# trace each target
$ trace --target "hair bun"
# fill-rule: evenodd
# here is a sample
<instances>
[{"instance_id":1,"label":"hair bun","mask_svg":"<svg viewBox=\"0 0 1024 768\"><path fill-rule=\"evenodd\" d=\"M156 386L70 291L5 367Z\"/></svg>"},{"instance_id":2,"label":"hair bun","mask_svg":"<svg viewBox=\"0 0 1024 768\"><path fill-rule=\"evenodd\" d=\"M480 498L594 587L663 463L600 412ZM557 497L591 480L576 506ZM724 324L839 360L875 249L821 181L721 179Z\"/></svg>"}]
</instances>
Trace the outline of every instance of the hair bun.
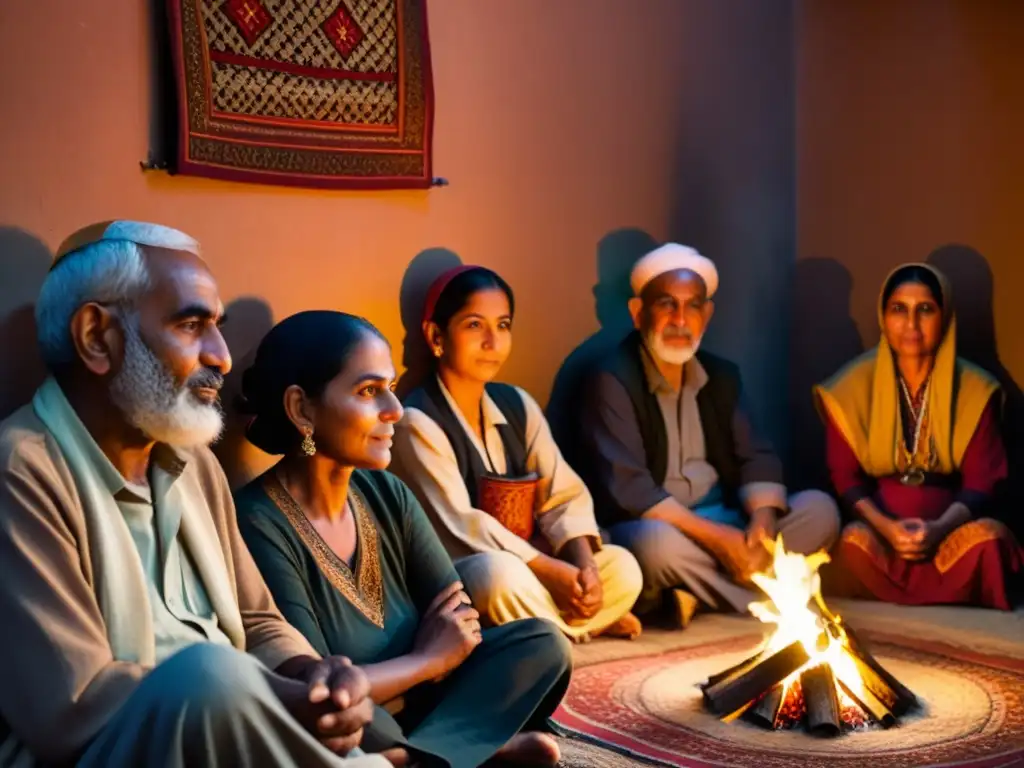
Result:
<instances>
[{"instance_id":1,"label":"hair bun","mask_svg":"<svg viewBox=\"0 0 1024 768\"><path fill-rule=\"evenodd\" d=\"M288 449L289 444L294 437L282 409L268 408L268 379L260 364L258 359L243 373L241 379L241 391L234 399L234 406L239 413L248 417L245 428L246 439L261 450L272 455L284 454Z\"/></svg>"}]
</instances>

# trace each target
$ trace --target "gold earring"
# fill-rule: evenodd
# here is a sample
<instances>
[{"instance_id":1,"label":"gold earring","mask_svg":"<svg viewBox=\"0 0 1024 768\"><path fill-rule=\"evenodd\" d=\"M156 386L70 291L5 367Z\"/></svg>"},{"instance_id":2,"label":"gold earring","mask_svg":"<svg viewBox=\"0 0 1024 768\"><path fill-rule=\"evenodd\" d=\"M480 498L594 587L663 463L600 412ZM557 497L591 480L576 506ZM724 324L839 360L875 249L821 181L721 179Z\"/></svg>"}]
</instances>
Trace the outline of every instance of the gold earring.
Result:
<instances>
[{"instance_id":1,"label":"gold earring","mask_svg":"<svg viewBox=\"0 0 1024 768\"><path fill-rule=\"evenodd\" d=\"M312 430L305 432L301 445L301 449L304 455L308 457L313 457L316 453L316 446L312 436Z\"/></svg>"},{"instance_id":2,"label":"gold earring","mask_svg":"<svg viewBox=\"0 0 1024 768\"><path fill-rule=\"evenodd\" d=\"M440 357L442 354L442 348L438 346L437 346L433 348L433 352L435 357Z\"/></svg>"}]
</instances>

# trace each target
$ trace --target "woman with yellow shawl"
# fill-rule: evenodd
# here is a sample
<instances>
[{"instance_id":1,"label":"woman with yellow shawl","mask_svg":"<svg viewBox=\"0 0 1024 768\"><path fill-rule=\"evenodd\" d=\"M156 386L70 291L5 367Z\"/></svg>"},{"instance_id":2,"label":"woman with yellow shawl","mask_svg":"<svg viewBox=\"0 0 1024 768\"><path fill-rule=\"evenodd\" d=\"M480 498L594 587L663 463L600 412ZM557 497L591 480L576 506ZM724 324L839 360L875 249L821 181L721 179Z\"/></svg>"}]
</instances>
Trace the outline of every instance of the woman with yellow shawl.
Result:
<instances>
[{"instance_id":1,"label":"woman with yellow shawl","mask_svg":"<svg viewBox=\"0 0 1024 768\"><path fill-rule=\"evenodd\" d=\"M955 323L948 284L941 272L925 264L908 264L895 269L884 283L878 308L882 333L879 345L847 365L815 392L826 424L828 464L835 489L857 519L844 528L829 575L832 589L841 594L904 604L968 604L1010 610L1013 581L1021 575L1024 552L1004 524L981 516L997 484L1007 473L1006 457L998 426L998 384L990 375L956 356Z\"/></svg>"}]
</instances>

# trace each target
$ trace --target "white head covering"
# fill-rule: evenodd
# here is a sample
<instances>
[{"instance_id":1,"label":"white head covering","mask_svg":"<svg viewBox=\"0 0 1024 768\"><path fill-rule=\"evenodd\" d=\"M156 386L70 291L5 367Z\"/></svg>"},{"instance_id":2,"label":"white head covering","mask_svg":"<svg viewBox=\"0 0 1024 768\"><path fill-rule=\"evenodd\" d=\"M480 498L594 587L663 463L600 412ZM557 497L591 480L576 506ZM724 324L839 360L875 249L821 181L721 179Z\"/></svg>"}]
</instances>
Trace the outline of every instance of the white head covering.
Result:
<instances>
[{"instance_id":1,"label":"white head covering","mask_svg":"<svg viewBox=\"0 0 1024 768\"><path fill-rule=\"evenodd\" d=\"M199 245L195 239L184 233L167 226L145 222L125 220L115 220L96 223L79 229L63 241L57 251L54 261L54 265L67 256L97 242L105 240L115 240L128 241L141 246L149 246L184 251L200 256Z\"/></svg>"},{"instance_id":2,"label":"white head covering","mask_svg":"<svg viewBox=\"0 0 1024 768\"><path fill-rule=\"evenodd\" d=\"M679 270L689 270L700 276L705 283L708 299L717 291L719 279L717 269L711 260L703 256L693 248L675 243L666 243L647 254L637 261L631 272L631 284L634 295L639 296L644 288L650 281L667 272Z\"/></svg>"}]
</instances>

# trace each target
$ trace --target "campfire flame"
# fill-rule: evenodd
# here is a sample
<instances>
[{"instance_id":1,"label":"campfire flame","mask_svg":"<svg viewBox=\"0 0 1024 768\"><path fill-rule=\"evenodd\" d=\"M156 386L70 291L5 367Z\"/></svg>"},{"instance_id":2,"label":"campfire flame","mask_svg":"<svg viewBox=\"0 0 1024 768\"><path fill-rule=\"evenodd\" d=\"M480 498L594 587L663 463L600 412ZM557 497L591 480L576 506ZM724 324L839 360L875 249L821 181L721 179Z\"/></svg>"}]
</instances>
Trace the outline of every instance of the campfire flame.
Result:
<instances>
[{"instance_id":1,"label":"campfire flame","mask_svg":"<svg viewBox=\"0 0 1024 768\"><path fill-rule=\"evenodd\" d=\"M872 658L866 647L826 604L822 596L819 569L830 560L824 551L806 557L786 550L781 536L766 544L773 558L770 570L752 575L753 582L768 596L768 600L749 603L748 609L755 618L774 627L761 650L746 660L712 676L701 686L706 707L727 722L741 717L774 730L803 722L815 734L831 736L866 725L892 726L900 716L918 705L915 695Z\"/></svg>"},{"instance_id":2,"label":"campfire flame","mask_svg":"<svg viewBox=\"0 0 1024 768\"><path fill-rule=\"evenodd\" d=\"M804 670L823 664L829 665L834 675L856 695L863 695L863 685L854 659L847 653L848 641L840 617L829 610L821 594L820 568L831 560L827 553L819 552L806 556L785 550L783 539L781 535L769 547L773 552L772 576L766 572L754 573L751 579L771 599L748 604L749 612L763 622L775 625L776 629L768 639L765 650L770 653L780 651L796 641L800 641L811 660L784 681L786 692ZM811 610L812 600L818 611Z\"/></svg>"}]
</instances>

